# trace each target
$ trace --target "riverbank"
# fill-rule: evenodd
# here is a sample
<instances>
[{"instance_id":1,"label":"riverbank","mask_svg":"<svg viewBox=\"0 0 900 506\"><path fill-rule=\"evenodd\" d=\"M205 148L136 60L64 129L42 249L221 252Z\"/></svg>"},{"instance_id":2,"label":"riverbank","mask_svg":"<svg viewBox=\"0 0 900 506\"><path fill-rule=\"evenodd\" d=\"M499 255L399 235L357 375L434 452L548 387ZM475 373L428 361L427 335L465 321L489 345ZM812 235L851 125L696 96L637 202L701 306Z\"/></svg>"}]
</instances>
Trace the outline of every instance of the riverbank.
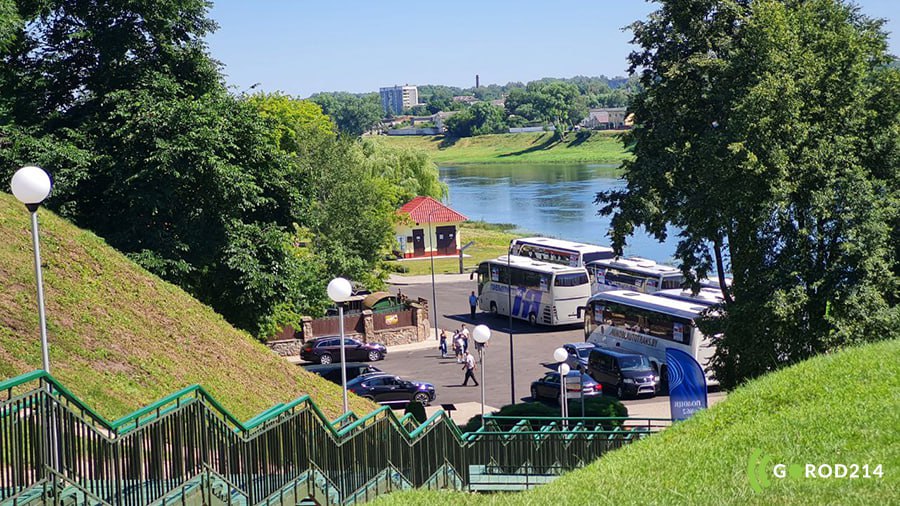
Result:
<instances>
[{"instance_id":1,"label":"riverbank","mask_svg":"<svg viewBox=\"0 0 900 506\"><path fill-rule=\"evenodd\" d=\"M461 223L459 231L462 244L473 241L473 245L466 249L463 261L464 273L476 268L481 261L496 258L507 253L511 239L525 236L511 232L516 226L511 224L494 224L475 221ZM400 276L418 276L431 274L431 261L429 258L389 262L397 270L396 274ZM459 274L459 264L458 257L452 258L435 258L434 263L434 274Z\"/></svg>"},{"instance_id":2,"label":"riverbank","mask_svg":"<svg viewBox=\"0 0 900 506\"><path fill-rule=\"evenodd\" d=\"M427 152L434 162L440 164L464 164L521 163L590 163L619 165L627 156L618 135L622 132L610 131L582 131L569 134L564 142L555 141L552 132L539 132L512 134L497 134L455 139L442 136L385 136L367 137L374 141L396 147L416 148Z\"/></svg>"}]
</instances>

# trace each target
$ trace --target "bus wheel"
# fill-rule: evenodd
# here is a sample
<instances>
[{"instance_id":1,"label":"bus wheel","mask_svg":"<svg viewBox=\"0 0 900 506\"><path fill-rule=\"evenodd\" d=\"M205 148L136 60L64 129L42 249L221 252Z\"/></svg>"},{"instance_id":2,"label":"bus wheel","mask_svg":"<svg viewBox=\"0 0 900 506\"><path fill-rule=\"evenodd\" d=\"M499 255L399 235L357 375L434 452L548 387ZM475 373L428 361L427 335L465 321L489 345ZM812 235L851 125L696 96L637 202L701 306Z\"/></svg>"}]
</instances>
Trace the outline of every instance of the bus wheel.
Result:
<instances>
[{"instance_id":1,"label":"bus wheel","mask_svg":"<svg viewBox=\"0 0 900 506\"><path fill-rule=\"evenodd\" d=\"M536 314L534 313L530 313L528 317L529 324L533 326L536 326L537 324L536 318Z\"/></svg>"},{"instance_id":2,"label":"bus wheel","mask_svg":"<svg viewBox=\"0 0 900 506\"><path fill-rule=\"evenodd\" d=\"M498 313L497 306L495 302L491 302L490 305L490 313L494 315L495 315Z\"/></svg>"},{"instance_id":3,"label":"bus wheel","mask_svg":"<svg viewBox=\"0 0 900 506\"><path fill-rule=\"evenodd\" d=\"M669 380L666 365L662 365L659 372L660 382L659 395L669 395Z\"/></svg>"}]
</instances>

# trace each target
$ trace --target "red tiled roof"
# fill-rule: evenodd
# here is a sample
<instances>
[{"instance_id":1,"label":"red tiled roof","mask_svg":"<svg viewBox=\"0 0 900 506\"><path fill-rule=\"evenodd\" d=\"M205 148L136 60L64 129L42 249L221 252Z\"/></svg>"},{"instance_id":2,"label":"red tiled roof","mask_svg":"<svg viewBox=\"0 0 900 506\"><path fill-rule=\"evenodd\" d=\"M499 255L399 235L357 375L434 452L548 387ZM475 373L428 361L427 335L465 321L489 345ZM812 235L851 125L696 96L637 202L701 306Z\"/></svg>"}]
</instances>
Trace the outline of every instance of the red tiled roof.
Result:
<instances>
[{"instance_id":1,"label":"red tiled roof","mask_svg":"<svg viewBox=\"0 0 900 506\"><path fill-rule=\"evenodd\" d=\"M429 223L429 215L431 223L443 223L467 221L467 217L455 211L436 200L431 197L423 196L419 196L404 205L398 210L398 214L408 214L411 219L418 223Z\"/></svg>"}]
</instances>

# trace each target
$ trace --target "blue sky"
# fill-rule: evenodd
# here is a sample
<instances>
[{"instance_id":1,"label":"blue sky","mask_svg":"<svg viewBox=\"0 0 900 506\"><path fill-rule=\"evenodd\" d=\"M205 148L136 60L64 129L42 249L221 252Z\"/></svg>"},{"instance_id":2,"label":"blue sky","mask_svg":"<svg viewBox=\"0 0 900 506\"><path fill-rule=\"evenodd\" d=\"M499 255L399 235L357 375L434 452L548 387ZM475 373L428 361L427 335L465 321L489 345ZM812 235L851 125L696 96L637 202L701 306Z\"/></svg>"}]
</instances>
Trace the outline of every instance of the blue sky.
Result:
<instances>
[{"instance_id":1,"label":"blue sky","mask_svg":"<svg viewBox=\"0 0 900 506\"><path fill-rule=\"evenodd\" d=\"M626 75L626 57L633 48L629 43L630 34L621 29L654 10L656 5L639 0L550 1L498 0L435 2L361 1L216 0L209 16L221 26L207 40L212 56L224 64L228 83L240 92L259 82L258 90L285 92L302 98L319 91L365 92L396 84L441 84L465 87L474 86L475 73L480 75L482 84L528 81L544 77L571 77L577 75ZM862 0L858 2L866 15L888 19L887 31L900 32L900 0ZM892 54L900 53L896 32L890 36Z\"/></svg>"}]
</instances>

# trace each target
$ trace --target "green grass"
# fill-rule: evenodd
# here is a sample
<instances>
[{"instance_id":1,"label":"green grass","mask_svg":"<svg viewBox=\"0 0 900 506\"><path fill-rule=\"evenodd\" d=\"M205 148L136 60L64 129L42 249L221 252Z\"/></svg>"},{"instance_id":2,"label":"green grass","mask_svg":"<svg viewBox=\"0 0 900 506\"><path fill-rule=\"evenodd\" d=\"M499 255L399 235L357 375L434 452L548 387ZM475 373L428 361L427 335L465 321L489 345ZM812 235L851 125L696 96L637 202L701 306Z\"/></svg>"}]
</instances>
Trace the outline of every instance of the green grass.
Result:
<instances>
[{"instance_id":1,"label":"green grass","mask_svg":"<svg viewBox=\"0 0 900 506\"><path fill-rule=\"evenodd\" d=\"M219 315L174 286L146 272L91 233L79 229L45 209L40 210L41 244L52 375L108 419L115 419L189 385L200 384L237 417L244 420L274 405L307 394L330 416L335 418L341 411L341 387L309 374L275 355L249 335L232 327ZM4 379L41 368L41 357L29 214L12 196L0 193L0 378ZM366 414L377 406L352 395L351 409Z\"/></svg>"},{"instance_id":2,"label":"green grass","mask_svg":"<svg viewBox=\"0 0 900 506\"><path fill-rule=\"evenodd\" d=\"M611 453L580 470L574 471L543 487L519 494L477 495L462 493L415 491L389 495L374 504L408 505L431 504L498 504L521 505L566 504L780 504L897 504L900 492L900 340L893 340L818 357L749 383L712 408L653 437ZM772 463L797 464L882 464L883 479L834 479L772 478L772 466L765 469L772 485L757 492L751 488L748 478L748 460L755 448L772 457Z\"/></svg>"},{"instance_id":3,"label":"green grass","mask_svg":"<svg viewBox=\"0 0 900 506\"><path fill-rule=\"evenodd\" d=\"M510 224L490 224L483 222L473 221L464 223L460 226L459 233L462 246L471 240L475 243L463 252L469 257L464 257L463 262L464 270L468 271L476 267L482 261L495 258L506 254L510 241L514 238L523 236L519 234L514 234L509 231L517 226ZM404 275L425 275L431 273L431 261L428 257L423 259L399 261L390 263L405 267L409 272L397 274ZM434 260L434 269L436 274L450 274L459 272L459 263L458 258L442 258Z\"/></svg>"},{"instance_id":4,"label":"green grass","mask_svg":"<svg viewBox=\"0 0 900 506\"><path fill-rule=\"evenodd\" d=\"M367 139L393 146L422 149L426 151L434 162L458 164L477 163L581 163L618 164L628 156L623 148L617 132L603 131L590 132L584 131L580 133L570 133L564 142L553 141L553 133L543 132L512 134L498 134L456 139L446 138L442 136L375 136Z\"/></svg>"}]
</instances>

